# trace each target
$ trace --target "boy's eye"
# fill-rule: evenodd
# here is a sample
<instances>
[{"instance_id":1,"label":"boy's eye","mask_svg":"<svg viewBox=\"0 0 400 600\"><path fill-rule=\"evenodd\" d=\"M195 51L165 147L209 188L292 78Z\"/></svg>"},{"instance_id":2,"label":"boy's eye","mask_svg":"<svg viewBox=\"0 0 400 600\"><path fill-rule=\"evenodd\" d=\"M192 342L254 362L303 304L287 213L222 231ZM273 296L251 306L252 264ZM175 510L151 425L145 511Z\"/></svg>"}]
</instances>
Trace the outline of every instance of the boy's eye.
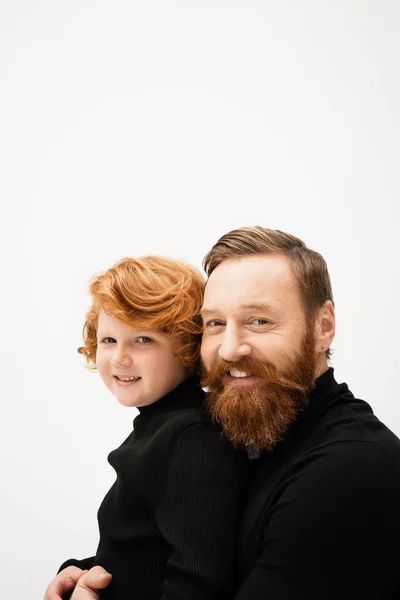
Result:
<instances>
[{"instance_id":1,"label":"boy's eye","mask_svg":"<svg viewBox=\"0 0 400 600\"><path fill-rule=\"evenodd\" d=\"M146 336L141 336L137 338L137 342L146 344L151 342L152 340L152 339Z\"/></svg>"},{"instance_id":2,"label":"boy's eye","mask_svg":"<svg viewBox=\"0 0 400 600\"><path fill-rule=\"evenodd\" d=\"M102 343L109 344L116 343L116 340L114 338L110 337L106 337L102 339Z\"/></svg>"},{"instance_id":3,"label":"boy's eye","mask_svg":"<svg viewBox=\"0 0 400 600\"><path fill-rule=\"evenodd\" d=\"M215 327L222 326L223 324L220 320L214 319L215 320L211 320L205 323L205 327Z\"/></svg>"}]
</instances>

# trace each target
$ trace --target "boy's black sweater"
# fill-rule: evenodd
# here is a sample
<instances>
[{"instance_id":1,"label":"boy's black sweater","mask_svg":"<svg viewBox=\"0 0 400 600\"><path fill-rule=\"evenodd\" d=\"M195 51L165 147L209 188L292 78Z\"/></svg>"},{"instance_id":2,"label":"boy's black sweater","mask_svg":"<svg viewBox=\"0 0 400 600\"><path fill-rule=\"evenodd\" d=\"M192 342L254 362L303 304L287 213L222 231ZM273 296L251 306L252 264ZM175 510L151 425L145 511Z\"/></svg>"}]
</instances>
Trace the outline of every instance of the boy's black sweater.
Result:
<instances>
[{"instance_id":1,"label":"boy's black sweater","mask_svg":"<svg viewBox=\"0 0 400 600\"><path fill-rule=\"evenodd\" d=\"M113 575L112 584L101 593L101 598L113 600L195 600L233 598L235 540L238 504L245 455L234 451L203 408L204 394L196 378L191 377L156 403L139 409L141 413L134 419L134 430L120 447L110 453L108 460L117 472L116 480L103 501L98 512L100 540L96 556L80 561L73 559L63 563L60 570L71 564L84 568L99 564Z\"/></svg>"}]
</instances>

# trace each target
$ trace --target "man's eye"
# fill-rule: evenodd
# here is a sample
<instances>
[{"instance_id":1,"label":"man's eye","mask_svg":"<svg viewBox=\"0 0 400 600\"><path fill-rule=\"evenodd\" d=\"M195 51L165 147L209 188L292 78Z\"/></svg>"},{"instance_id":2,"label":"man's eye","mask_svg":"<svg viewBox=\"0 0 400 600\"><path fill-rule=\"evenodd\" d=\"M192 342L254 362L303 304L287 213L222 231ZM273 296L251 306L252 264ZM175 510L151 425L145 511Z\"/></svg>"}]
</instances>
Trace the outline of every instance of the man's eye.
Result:
<instances>
[{"instance_id":1,"label":"man's eye","mask_svg":"<svg viewBox=\"0 0 400 600\"><path fill-rule=\"evenodd\" d=\"M152 340L152 339L146 336L139 336L136 341L140 343L147 344L153 341Z\"/></svg>"},{"instance_id":2,"label":"man's eye","mask_svg":"<svg viewBox=\"0 0 400 600\"><path fill-rule=\"evenodd\" d=\"M253 319L253 321L252 322L257 325L261 325L260 326L268 324L270 322L266 319L258 318L257 319Z\"/></svg>"},{"instance_id":3,"label":"man's eye","mask_svg":"<svg viewBox=\"0 0 400 600\"><path fill-rule=\"evenodd\" d=\"M116 343L116 340L114 338L110 337L106 337L102 339L102 343L109 344Z\"/></svg>"}]
</instances>

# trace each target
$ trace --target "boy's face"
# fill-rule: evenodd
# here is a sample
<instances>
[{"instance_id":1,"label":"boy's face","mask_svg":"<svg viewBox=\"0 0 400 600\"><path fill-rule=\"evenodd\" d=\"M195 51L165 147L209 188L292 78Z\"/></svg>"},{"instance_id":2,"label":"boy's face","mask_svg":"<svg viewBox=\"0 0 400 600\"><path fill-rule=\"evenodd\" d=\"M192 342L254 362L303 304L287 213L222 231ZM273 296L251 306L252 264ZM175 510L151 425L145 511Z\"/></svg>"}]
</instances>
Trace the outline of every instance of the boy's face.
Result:
<instances>
[{"instance_id":1,"label":"boy's face","mask_svg":"<svg viewBox=\"0 0 400 600\"><path fill-rule=\"evenodd\" d=\"M98 320L96 366L104 383L123 406L140 407L152 404L172 390L186 378L187 371L180 358L175 355L177 344L166 334L154 329L137 329L123 323L112 316L107 315L104 311L100 311Z\"/></svg>"}]
</instances>

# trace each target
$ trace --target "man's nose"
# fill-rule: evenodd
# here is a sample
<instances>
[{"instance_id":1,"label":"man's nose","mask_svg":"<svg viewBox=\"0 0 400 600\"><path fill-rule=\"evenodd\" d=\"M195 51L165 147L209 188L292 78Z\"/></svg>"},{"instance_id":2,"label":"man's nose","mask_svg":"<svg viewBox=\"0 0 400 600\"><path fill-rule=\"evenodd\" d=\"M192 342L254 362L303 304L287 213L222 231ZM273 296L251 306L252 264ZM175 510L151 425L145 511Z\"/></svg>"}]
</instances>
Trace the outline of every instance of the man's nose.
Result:
<instances>
[{"instance_id":1,"label":"man's nose","mask_svg":"<svg viewBox=\"0 0 400 600\"><path fill-rule=\"evenodd\" d=\"M230 362L235 362L242 358L251 355L252 349L249 343L245 340L242 337L237 331L230 331L226 330L221 344L219 348L218 353L220 358Z\"/></svg>"}]
</instances>

